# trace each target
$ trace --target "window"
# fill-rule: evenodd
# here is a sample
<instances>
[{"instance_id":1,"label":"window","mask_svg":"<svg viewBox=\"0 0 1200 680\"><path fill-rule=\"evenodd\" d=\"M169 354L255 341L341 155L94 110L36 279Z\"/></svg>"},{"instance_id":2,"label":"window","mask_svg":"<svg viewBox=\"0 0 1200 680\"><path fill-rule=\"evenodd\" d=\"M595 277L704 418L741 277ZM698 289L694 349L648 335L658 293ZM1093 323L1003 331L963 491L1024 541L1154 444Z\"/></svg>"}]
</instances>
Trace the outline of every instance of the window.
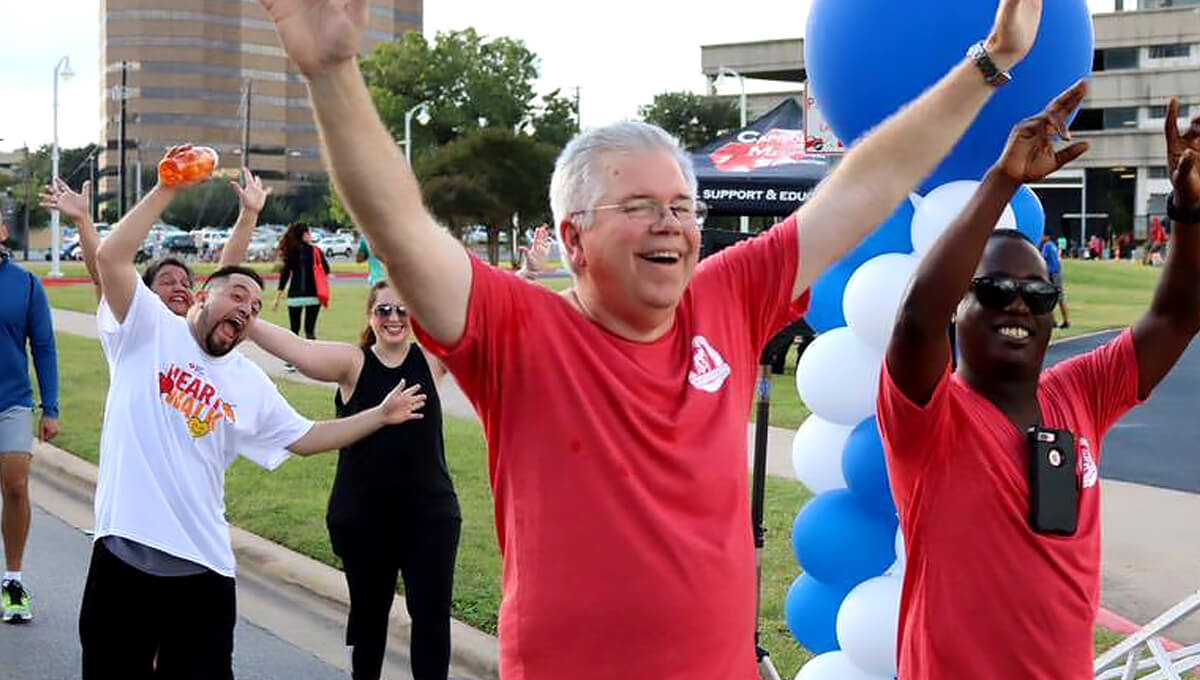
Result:
<instances>
[{"instance_id":1,"label":"window","mask_svg":"<svg viewBox=\"0 0 1200 680\"><path fill-rule=\"evenodd\" d=\"M1137 122L1137 107L1116 107L1103 110L1103 129L1107 130L1128 128L1136 126Z\"/></svg>"},{"instance_id":2,"label":"window","mask_svg":"<svg viewBox=\"0 0 1200 680\"><path fill-rule=\"evenodd\" d=\"M1151 119L1158 120L1165 119L1167 112L1167 105L1161 105L1159 106L1152 106L1148 107L1148 118ZM1188 114L1188 105L1184 104L1180 104L1179 111L1179 118L1187 119Z\"/></svg>"},{"instance_id":3,"label":"window","mask_svg":"<svg viewBox=\"0 0 1200 680\"><path fill-rule=\"evenodd\" d=\"M1153 9L1177 7L1200 5L1200 0L1138 0L1138 9Z\"/></svg>"},{"instance_id":4,"label":"window","mask_svg":"<svg viewBox=\"0 0 1200 680\"><path fill-rule=\"evenodd\" d=\"M1098 66L1098 70L1136 69L1139 65L1138 54L1139 50L1136 46L1101 50L1097 52L1098 58L1094 59L1094 66Z\"/></svg>"},{"instance_id":5,"label":"window","mask_svg":"<svg viewBox=\"0 0 1200 680\"><path fill-rule=\"evenodd\" d=\"M1070 126L1070 131L1094 131L1103 129L1103 109L1080 109Z\"/></svg>"},{"instance_id":6,"label":"window","mask_svg":"<svg viewBox=\"0 0 1200 680\"><path fill-rule=\"evenodd\" d=\"M1167 168L1164 166L1152 166L1148 168L1148 173L1147 175L1149 179L1167 179Z\"/></svg>"},{"instance_id":7,"label":"window","mask_svg":"<svg viewBox=\"0 0 1200 680\"><path fill-rule=\"evenodd\" d=\"M1177 58L1190 56L1190 44L1169 44L1165 45L1154 45L1149 47L1149 58L1154 59Z\"/></svg>"}]
</instances>

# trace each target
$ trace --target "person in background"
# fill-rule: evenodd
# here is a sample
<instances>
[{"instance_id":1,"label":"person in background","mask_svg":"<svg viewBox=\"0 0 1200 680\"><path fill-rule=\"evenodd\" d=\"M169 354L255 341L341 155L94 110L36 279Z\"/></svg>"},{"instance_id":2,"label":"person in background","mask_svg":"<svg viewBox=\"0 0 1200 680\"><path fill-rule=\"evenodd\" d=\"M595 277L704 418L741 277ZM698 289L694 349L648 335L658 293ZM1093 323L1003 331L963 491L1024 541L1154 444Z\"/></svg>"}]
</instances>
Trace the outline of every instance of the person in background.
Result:
<instances>
[{"instance_id":1,"label":"person in background","mask_svg":"<svg viewBox=\"0 0 1200 680\"><path fill-rule=\"evenodd\" d=\"M371 250L365 235L360 237L356 253L355 260L360 263L364 262L368 262L368 273L367 280L369 288L373 288L378 284L386 280L386 275L381 263Z\"/></svg>"},{"instance_id":2,"label":"person in background","mask_svg":"<svg viewBox=\"0 0 1200 680\"><path fill-rule=\"evenodd\" d=\"M31 512L28 490L28 480L32 459L34 424L34 401L28 366L27 343L32 355L39 386L41 415L37 428L38 437L44 441L52 440L59 432L57 356L49 306L45 292L38 278L13 262L6 246L9 231L0 213L0 364L0 502L0 534L4 538L5 571L0 583L0 616L4 622L21 623L33 619L30 593L23 583L22 562L30 528Z\"/></svg>"},{"instance_id":3,"label":"person in background","mask_svg":"<svg viewBox=\"0 0 1200 680\"><path fill-rule=\"evenodd\" d=\"M534 232L530 247L521 247L522 262L520 267L515 273L522 278L529 280L536 280L538 273L544 271L551 246L550 234L548 225L542 224Z\"/></svg>"},{"instance_id":4,"label":"person in background","mask_svg":"<svg viewBox=\"0 0 1200 680\"><path fill-rule=\"evenodd\" d=\"M1060 258L1061 252L1057 245L1049 236L1044 234L1042 238L1041 253L1046 265L1052 284L1058 288L1059 294L1057 305L1061 310L1063 320L1061 324L1056 324L1057 328L1064 329L1069 328L1069 313L1065 298L1065 287L1063 281L1063 268Z\"/></svg>"},{"instance_id":5,"label":"person in background","mask_svg":"<svg viewBox=\"0 0 1200 680\"><path fill-rule=\"evenodd\" d=\"M322 302L320 298L320 278L329 274L330 267L325 255L312 243L312 233L308 226L301 222L291 223L278 244L278 253L282 261L281 272L272 308L276 309L286 290L290 327L294 334L299 335L303 316L304 338L315 339L316 324Z\"/></svg>"},{"instance_id":6,"label":"person in background","mask_svg":"<svg viewBox=\"0 0 1200 680\"><path fill-rule=\"evenodd\" d=\"M372 285L367 299L366 324L358 344L306 340L260 319L251 328L249 337L263 349L295 366L305 377L337 384L334 401L337 416L345 418L376 406L399 384L418 385L427 397L420 419L386 427L362 440L341 449L326 518L333 551L341 558L350 595L350 609L346 632L354 680L379 680L385 652L389 613L396 590L397 574L403 579L407 609L412 621L410 651L412 676L417 680L446 680L450 661L450 620L453 574L462 517L445 458L442 413L437 387L447 369L413 342L406 305L385 280Z\"/></svg>"}]
</instances>

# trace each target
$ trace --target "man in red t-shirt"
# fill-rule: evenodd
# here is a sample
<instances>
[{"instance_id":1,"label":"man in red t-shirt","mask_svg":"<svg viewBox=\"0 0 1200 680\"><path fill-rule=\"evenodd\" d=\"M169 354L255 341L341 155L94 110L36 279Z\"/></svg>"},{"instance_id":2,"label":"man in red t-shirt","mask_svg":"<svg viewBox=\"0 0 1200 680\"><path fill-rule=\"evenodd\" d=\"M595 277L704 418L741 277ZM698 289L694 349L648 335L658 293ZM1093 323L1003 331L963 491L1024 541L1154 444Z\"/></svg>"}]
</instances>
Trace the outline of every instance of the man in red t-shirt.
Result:
<instances>
[{"instance_id":1,"label":"man in red t-shirt","mask_svg":"<svg viewBox=\"0 0 1200 680\"><path fill-rule=\"evenodd\" d=\"M759 352L768 339L803 311L811 281L865 238L945 156L991 96L986 60L963 59L942 81L859 143L806 206L762 236L729 249L697 266L703 208L689 158L667 133L646 123L618 123L582 134L564 149L551 180L551 202L564 261L574 274L574 287L560 295L479 263L423 209L420 188L373 109L354 57L367 16L365 3L263 0L291 59L305 75L331 172L343 199L412 309L419 338L451 369L480 414L486 432L497 529L503 561L499 634L501 675L507 680L677 679L747 680L754 677L754 556L749 521L745 428ZM1003 0L984 50L998 70L1007 71L1024 56L1034 41L1041 16L1040 0Z\"/></svg>"},{"instance_id":2,"label":"man in red t-shirt","mask_svg":"<svg viewBox=\"0 0 1200 680\"><path fill-rule=\"evenodd\" d=\"M1195 164L1200 144L1197 122L1183 139L1175 128L1176 101L1168 115L1168 163L1182 222L1151 307L1136 324L1100 349L1040 371L1052 328L1051 312L1058 296L1037 248L1016 230L992 230L1019 184L1041 179L1087 150L1082 142L1055 152L1051 142L1056 133L1067 139L1066 122L1087 89L1082 82L1056 100L1043 114L1019 125L967 207L935 243L919 267L902 306L886 356L878 403L878 418L908 553L900 613L899 676L902 680L1082 680L1092 677L1092 632L1100 591L1100 507L1098 474L1103 436L1122 414L1149 396L1200 328L1200 169ZM1074 483L1057 497L1078 513L1075 531L1034 520L1031 514L1031 450L1026 434L1032 426L1072 432L1075 442ZM952 374L946 323L955 316L960 367ZM1046 451L1049 466L1065 459Z\"/></svg>"}]
</instances>

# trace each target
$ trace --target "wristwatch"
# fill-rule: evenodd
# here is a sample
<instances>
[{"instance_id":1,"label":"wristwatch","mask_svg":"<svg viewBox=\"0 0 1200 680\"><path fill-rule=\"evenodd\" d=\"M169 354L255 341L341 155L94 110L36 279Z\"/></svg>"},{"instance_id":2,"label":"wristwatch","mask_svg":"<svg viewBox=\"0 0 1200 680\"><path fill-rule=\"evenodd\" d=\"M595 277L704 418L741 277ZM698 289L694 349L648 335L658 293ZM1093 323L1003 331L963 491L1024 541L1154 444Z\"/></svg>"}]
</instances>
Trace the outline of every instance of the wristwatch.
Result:
<instances>
[{"instance_id":1,"label":"wristwatch","mask_svg":"<svg viewBox=\"0 0 1200 680\"><path fill-rule=\"evenodd\" d=\"M1176 202L1174 191L1167 196L1167 216L1174 222L1185 224L1200 224L1200 208L1194 208L1188 209L1178 206Z\"/></svg>"},{"instance_id":2,"label":"wristwatch","mask_svg":"<svg viewBox=\"0 0 1200 680\"><path fill-rule=\"evenodd\" d=\"M1010 82L1012 78L1008 72L1000 70L992 59L982 41L971 46L966 55L972 59L983 75L985 82L994 87L1000 87Z\"/></svg>"}]
</instances>

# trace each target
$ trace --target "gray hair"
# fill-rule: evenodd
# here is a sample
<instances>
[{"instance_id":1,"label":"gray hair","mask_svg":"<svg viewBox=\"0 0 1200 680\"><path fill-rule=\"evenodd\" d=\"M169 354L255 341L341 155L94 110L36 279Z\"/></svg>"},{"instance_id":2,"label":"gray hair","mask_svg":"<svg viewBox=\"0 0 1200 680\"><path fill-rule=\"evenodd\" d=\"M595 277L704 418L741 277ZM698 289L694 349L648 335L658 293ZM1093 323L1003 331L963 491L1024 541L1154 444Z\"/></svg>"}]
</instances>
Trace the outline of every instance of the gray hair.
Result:
<instances>
[{"instance_id":1,"label":"gray hair","mask_svg":"<svg viewBox=\"0 0 1200 680\"><path fill-rule=\"evenodd\" d=\"M693 197L697 191L697 181L690 156L683 150L678 140L658 126L646 122L624 121L589 130L578 135L566 146L557 159L550 185L550 200L558 243L563 246L562 224L573 213L590 210L595 206L607 188L599 167L600 158L608 153L635 153L663 150L673 153ZM576 222L583 229L591 227L593 217L589 212ZM564 257L564 265L574 274L570 261Z\"/></svg>"}]
</instances>

